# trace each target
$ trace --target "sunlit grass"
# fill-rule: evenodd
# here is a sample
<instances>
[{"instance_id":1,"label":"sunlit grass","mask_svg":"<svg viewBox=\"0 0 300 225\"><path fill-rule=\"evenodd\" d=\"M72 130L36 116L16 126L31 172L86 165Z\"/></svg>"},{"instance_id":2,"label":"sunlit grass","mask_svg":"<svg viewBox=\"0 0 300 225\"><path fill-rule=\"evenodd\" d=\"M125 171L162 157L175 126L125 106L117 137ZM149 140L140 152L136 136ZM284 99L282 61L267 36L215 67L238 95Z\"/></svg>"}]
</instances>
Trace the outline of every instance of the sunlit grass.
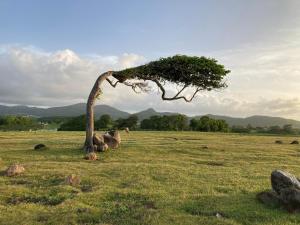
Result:
<instances>
[{"instance_id":1,"label":"sunlit grass","mask_svg":"<svg viewBox=\"0 0 300 225\"><path fill-rule=\"evenodd\" d=\"M24 174L14 177L0 176L0 224L131 224L241 224L254 225L252 224L287 225L300 223L300 215L290 214L282 210L269 208L257 202L255 198L256 193L270 188L269 174L275 169L283 169L300 175L300 146L287 144L297 137L256 136L250 135L185 132L140 132L122 133L123 142L120 149L99 154L99 161L83 161L82 145L84 140L84 132L1 132L0 137L0 168L3 172L11 163L23 164L26 170ZM64 184L64 179L71 174L78 174L82 181L78 187L72 187ZM45 143L50 149L41 151L33 150L34 144ZM283 145L273 144L278 139L283 140ZM218 212L224 217L218 218L214 215Z\"/></svg>"}]
</instances>

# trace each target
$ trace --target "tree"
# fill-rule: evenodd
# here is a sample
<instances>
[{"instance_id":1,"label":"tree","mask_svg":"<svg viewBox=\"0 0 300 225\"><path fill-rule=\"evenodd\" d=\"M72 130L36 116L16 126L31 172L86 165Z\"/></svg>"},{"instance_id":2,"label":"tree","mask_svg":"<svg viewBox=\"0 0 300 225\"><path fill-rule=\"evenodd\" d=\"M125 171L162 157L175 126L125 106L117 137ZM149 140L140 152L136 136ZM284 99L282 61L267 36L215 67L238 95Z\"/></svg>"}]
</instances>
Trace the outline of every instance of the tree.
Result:
<instances>
[{"instance_id":1,"label":"tree","mask_svg":"<svg viewBox=\"0 0 300 225\"><path fill-rule=\"evenodd\" d=\"M288 124L284 125L282 129L283 129L283 132L287 134L291 134L295 132L292 125L291 124Z\"/></svg>"},{"instance_id":2,"label":"tree","mask_svg":"<svg viewBox=\"0 0 300 225\"><path fill-rule=\"evenodd\" d=\"M123 129L127 127L128 128L131 130L135 130L137 127L138 117L136 115L132 115L130 116L126 119L120 118L119 119L115 121L115 127L118 129Z\"/></svg>"},{"instance_id":3,"label":"tree","mask_svg":"<svg viewBox=\"0 0 300 225\"><path fill-rule=\"evenodd\" d=\"M113 121L110 115L106 114L105 114L101 116L98 121L96 121L95 125L96 129L104 129L111 128L113 124Z\"/></svg>"},{"instance_id":4,"label":"tree","mask_svg":"<svg viewBox=\"0 0 300 225\"><path fill-rule=\"evenodd\" d=\"M187 102L191 102L200 91L209 91L215 89L223 88L227 86L223 80L223 79L230 71L225 69L223 65L217 63L217 60L210 58L193 56L178 55L169 57L150 62L144 65L119 71L107 71L100 75L96 81L88 97L86 112L86 133L85 150L88 152L94 151L93 146L94 118L94 104L96 99L102 94L101 85L106 80L111 86L115 88L119 82L130 87L136 92L143 91L150 91L147 81L153 82L161 92L161 98L164 100L176 100L181 99ZM170 97L166 94L165 85L169 82L177 85L179 89L175 95ZM183 94L188 88L192 88L193 92L189 98ZM109 78L113 78L117 81L113 81Z\"/></svg>"},{"instance_id":5,"label":"tree","mask_svg":"<svg viewBox=\"0 0 300 225\"><path fill-rule=\"evenodd\" d=\"M61 131L84 131L85 127L86 116L84 115L79 115L81 116L71 118L71 119L62 124L58 130Z\"/></svg>"},{"instance_id":6,"label":"tree","mask_svg":"<svg viewBox=\"0 0 300 225\"><path fill-rule=\"evenodd\" d=\"M161 116L152 116L148 119L143 119L145 120L141 121L141 129L160 130L173 130L177 131L180 130L184 130L188 128L188 119L185 115L177 114L176 115L172 115L168 116L167 115Z\"/></svg>"},{"instance_id":7,"label":"tree","mask_svg":"<svg viewBox=\"0 0 300 225\"><path fill-rule=\"evenodd\" d=\"M196 131L198 128L199 124L199 120L198 120L194 118L190 120L190 127L192 131Z\"/></svg>"},{"instance_id":8,"label":"tree","mask_svg":"<svg viewBox=\"0 0 300 225\"><path fill-rule=\"evenodd\" d=\"M0 117L0 130L28 130L32 129L34 130L43 128L43 125L38 122L36 118L31 117L27 116L23 116L7 115L9 116Z\"/></svg>"}]
</instances>

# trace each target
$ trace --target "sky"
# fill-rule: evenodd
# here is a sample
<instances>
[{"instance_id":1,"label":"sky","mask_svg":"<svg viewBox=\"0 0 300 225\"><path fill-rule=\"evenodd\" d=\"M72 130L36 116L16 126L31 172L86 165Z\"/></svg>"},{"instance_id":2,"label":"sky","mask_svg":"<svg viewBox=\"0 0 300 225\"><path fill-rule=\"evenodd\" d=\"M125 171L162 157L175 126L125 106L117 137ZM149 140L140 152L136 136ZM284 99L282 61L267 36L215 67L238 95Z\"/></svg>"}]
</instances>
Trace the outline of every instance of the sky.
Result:
<instances>
[{"instance_id":1,"label":"sky","mask_svg":"<svg viewBox=\"0 0 300 225\"><path fill-rule=\"evenodd\" d=\"M119 0L53 0L49 1L29 0L0 0L0 103L8 105L16 104L47 107L68 105L85 101L98 75L108 70L117 70L140 65L159 58L180 54L212 57L232 71L226 79L229 88L208 92L202 92L190 104L183 101L162 101L155 88L151 93L136 94L128 87L120 86L115 89L104 85L103 94L97 103L110 105L125 111L134 112L146 109L151 107L159 111L171 111L194 115L213 114L243 117L254 115L278 116L300 120L300 1L296 0L168 0L161 1ZM168 90L171 95L176 92L176 87L169 85Z\"/></svg>"}]
</instances>

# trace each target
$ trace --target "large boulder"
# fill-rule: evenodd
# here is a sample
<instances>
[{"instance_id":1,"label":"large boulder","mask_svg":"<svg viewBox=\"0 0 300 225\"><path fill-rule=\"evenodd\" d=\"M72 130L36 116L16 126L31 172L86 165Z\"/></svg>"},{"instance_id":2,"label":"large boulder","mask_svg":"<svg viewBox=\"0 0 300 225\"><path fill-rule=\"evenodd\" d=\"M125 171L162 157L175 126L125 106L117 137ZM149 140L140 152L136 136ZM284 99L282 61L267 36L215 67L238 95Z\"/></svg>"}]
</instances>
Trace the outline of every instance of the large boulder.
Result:
<instances>
[{"instance_id":1,"label":"large boulder","mask_svg":"<svg viewBox=\"0 0 300 225\"><path fill-rule=\"evenodd\" d=\"M103 135L104 139L104 143L107 144L108 148L110 148L114 149L119 147L120 143L112 136L108 134L105 134Z\"/></svg>"},{"instance_id":2,"label":"large boulder","mask_svg":"<svg viewBox=\"0 0 300 225\"><path fill-rule=\"evenodd\" d=\"M117 130L112 130L107 133L108 134L114 138L119 144L121 143L121 139L120 132Z\"/></svg>"},{"instance_id":3,"label":"large boulder","mask_svg":"<svg viewBox=\"0 0 300 225\"><path fill-rule=\"evenodd\" d=\"M111 130L102 135L94 134L93 137L94 150L97 151L105 151L109 148L110 148L114 149L119 147L121 142L121 138L120 134L118 130Z\"/></svg>"},{"instance_id":4,"label":"large boulder","mask_svg":"<svg viewBox=\"0 0 300 225\"><path fill-rule=\"evenodd\" d=\"M102 135L99 135L95 133L93 136L93 144L96 145L100 145L104 143L104 140Z\"/></svg>"},{"instance_id":5,"label":"large boulder","mask_svg":"<svg viewBox=\"0 0 300 225\"><path fill-rule=\"evenodd\" d=\"M273 189L272 191L264 192L257 194L257 199L261 202L267 205L276 206L281 206L290 212L300 212L300 183L298 179L293 175L287 172L279 170L276 170L271 173L271 184Z\"/></svg>"},{"instance_id":6,"label":"large boulder","mask_svg":"<svg viewBox=\"0 0 300 225\"><path fill-rule=\"evenodd\" d=\"M300 208L300 190L296 188L292 187L290 188L286 188L281 190L281 192L280 196L279 196L283 203L290 206L290 208Z\"/></svg>"},{"instance_id":7,"label":"large boulder","mask_svg":"<svg viewBox=\"0 0 300 225\"><path fill-rule=\"evenodd\" d=\"M260 202L265 204L269 206L279 206L282 202L276 192L272 191L263 191L265 192L258 193L256 196L257 198Z\"/></svg>"},{"instance_id":8,"label":"large boulder","mask_svg":"<svg viewBox=\"0 0 300 225\"><path fill-rule=\"evenodd\" d=\"M281 192L283 189L290 188L295 188L300 189L300 183L297 178L293 175L287 172L279 170L276 170L271 173L271 184L273 189L277 194L281 194Z\"/></svg>"},{"instance_id":9,"label":"large boulder","mask_svg":"<svg viewBox=\"0 0 300 225\"><path fill-rule=\"evenodd\" d=\"M14 164L10 166L9 166L7 170L6 171L6 175L9 176L13 176L18 175L24 172L25 170L25 169L22 165Z\"/></svg>"}]
</instances>

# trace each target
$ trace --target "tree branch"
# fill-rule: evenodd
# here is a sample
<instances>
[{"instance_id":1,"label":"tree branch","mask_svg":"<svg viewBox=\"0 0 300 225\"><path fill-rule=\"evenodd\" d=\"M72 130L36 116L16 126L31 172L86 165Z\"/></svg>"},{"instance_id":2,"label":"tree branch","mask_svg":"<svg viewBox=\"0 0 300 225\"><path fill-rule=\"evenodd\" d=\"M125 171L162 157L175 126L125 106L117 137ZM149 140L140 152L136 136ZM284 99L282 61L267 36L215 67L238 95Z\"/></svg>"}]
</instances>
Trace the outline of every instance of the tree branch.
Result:
<instances>
[{"instance_id":1,"label":"tree branch","mask_svg":"<svg viewBox=\"0 0 300 225\"><path fill-rule=\"evenodd\" d=\"M153 79L155 80L151 80L156 83L157 87L158 86L162 93L161 97L163 100L167 100L169 101L174 100L183 99L187 102L191 102L194 98L198 92L202 90L202 88L198 87L193 94L189 100L187 97L183 96L179 96L182 92L188 85L185 85L175 96L171 97L166 97L166 92L162 84L156 79Z\"/></svg>"},{"instance_id":2,"label":"tree branch","mask_svg":"<svg viewBox=\"0 0 300 225\"><path fill-rule=\"evenodd\" d=\"M123 82L124 85L131 87L134 92L136 93L147 92L149 91L148 84L145 82L134 82L136 83ZM138 88L141 91L137 91Z\"/></svg>"},{"instance_id":3,"label":"tree branch","mask_svg":"<svg viewBox=\"0 0 300 225\"><path fill-rule=\"evenodd\" d=\"M111 86L115 88L119 82L120 81L116 81L114 84L110 79L106 78L106 82L107 80L108 82Z\"/></svg>"}]
</instances>

